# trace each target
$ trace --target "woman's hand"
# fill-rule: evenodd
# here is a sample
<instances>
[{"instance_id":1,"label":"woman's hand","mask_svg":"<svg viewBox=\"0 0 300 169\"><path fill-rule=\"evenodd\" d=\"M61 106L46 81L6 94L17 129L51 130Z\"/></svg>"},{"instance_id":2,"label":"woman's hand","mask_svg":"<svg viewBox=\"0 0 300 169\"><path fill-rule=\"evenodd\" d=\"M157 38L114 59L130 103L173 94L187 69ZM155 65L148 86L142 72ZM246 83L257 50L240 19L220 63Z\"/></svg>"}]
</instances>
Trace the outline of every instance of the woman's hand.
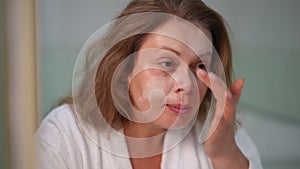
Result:
<instances>
[{"instance_id":1,"label":"woman's hand","mask_svg":"<svg viewBox=\"0 0 300 169\"><path fill-rule=\"evenodd\" d=\"M242 153L236 144L235 140L236 110L237 105L239 101L242 90L244 83L244 79L238 79L232 84L232 88L228 89L226 84L221 79L211 72L209 73L203 70L198 70L197 73L198 77L210 88L216 99L216 110L214 118L212 122L211 126L215 126L209 132L210 137L208 139L204 144L204 148L206 153L210 158L215 169L223 169L227 168L234 169L245 169L249 167L248 161Z\"/></svg>"}]
</instances>

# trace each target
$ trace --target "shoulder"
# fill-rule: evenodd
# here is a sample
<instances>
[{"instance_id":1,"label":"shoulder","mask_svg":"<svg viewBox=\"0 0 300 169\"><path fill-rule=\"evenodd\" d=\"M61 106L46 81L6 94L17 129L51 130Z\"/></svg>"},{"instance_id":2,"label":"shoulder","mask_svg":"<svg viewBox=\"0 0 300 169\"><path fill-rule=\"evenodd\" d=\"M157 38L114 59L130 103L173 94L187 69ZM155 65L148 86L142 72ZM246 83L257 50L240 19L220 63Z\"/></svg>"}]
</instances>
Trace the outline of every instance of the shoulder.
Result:
<instances>
[{"instance_id":1,"label":"shoulder","mask_svg":"<svg viewBox=\"0 0 300 169\"><path fill-rule=\"evenodd\" d=\"M37 144L45 146L53 149L54 150L59 150L63 148L66 148L66 145L70 144L73 139L73 143L76 139L73 138L78 138L83 137L79 123L77 120L76 115L71 106L73 105L69 105L65 104L54 109L43 119L37 130L35 134L35 137Z\"/></svg>"},{"instance_id":2,"label":"shoulder","mask_svg":"<svg viewBox=\"0 0 300 169\"><path fill-rule=\"evenodd\" d=\"M76 120L75 114L70 105L63 105L54 109L44 118L35 134L36 150L38 155L38 159L37 168L41 168L45 169L52 168L69 168L72 166L70 162L72 157L70 157L71 152L70 146L73 146L75 143L75 135L79 135L77 134L80 133L80 129Z\"/></svg>"},{"instance_id":3,"label":"shoulder","mask_svg":"<svg viewBox=\"0 0 300 169\"><path fill-rule=\"evenodd\" d=\"M78 129L78 127L76 119L75 114L70 105L65 104L54 109L43 119L37 131L36 132L36 136L37 138L51 140L51 137L56 137L60 135L64 135L68 133L68 130L71 130Z\"/></svg>"},{"instance_id":4,"label":"shoulder","mask_svg":"<svg viewBox=\"0 0 300 169\"><path fill-rule=\"evenodd\" d=\"M55 108L49 112L49 113L43 120L41 124L41 126L45 124L45 123L49 121L66 120L72 120L74 119L73 116L74 113L72 105L68 104L64 104L60 106Z\"/></svg>"}]
</instances>

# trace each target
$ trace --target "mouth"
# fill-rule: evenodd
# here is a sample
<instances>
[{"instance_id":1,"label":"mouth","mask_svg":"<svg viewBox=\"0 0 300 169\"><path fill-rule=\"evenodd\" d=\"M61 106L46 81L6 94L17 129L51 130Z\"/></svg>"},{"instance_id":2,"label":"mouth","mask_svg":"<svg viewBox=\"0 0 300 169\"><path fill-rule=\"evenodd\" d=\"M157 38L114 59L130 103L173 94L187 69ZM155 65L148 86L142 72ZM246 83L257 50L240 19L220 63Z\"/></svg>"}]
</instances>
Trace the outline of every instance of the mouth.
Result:
<instances>
[{"instance_id":1,"label":"mouth","mask_svg":"<svg viewBox=\"0 0 300 169\"><path fill-rule=\"evenodd\" d=\"M191 106L178 104L166 104L166 105L170 110L179 115L184 115L189 114L189 113L192 108Z\"/></svg>"}]
</instances>

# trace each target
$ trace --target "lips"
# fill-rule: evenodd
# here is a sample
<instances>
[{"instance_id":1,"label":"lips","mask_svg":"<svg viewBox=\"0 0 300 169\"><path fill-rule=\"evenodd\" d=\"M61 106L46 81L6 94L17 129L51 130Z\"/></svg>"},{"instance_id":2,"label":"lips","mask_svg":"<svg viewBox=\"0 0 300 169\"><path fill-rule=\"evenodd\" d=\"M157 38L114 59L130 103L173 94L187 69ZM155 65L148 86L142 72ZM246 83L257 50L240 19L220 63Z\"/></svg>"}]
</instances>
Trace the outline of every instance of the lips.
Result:
<instances>
[{"instance_id":1,"label":"lips","mask_svg":"<svg viewBox=\"0 0 300 169\"><path fill-rule=\"evenodd\" d=\"M184 115L189 113L192 107L190 106L186 106L179 104L166 104L166 105L169 109L175 113L180 115Z\"/></svg>"}]
</instances>

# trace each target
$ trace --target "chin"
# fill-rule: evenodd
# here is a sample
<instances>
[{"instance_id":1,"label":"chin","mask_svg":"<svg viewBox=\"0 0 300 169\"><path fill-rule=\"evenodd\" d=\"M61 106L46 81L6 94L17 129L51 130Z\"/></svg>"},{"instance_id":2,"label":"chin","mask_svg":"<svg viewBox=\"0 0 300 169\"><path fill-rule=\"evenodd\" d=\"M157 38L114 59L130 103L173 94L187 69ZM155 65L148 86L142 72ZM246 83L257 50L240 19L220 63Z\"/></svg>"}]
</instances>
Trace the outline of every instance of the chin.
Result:
<instances>
[{"instance_id":1,"label":"chin","mask_svg":"<svg viewBox=\"0 0 300 169\"><path fill-rule=\"evenodd\" d=\"M164 129L182 129L186 127L190 124L194 123L195 121L196 116L190 117L183 117L177 116L178 117L174 118L175 117L167 119L157 121L156 123L155 121L156 125L157 125Z\"/></svg>"}]
</instances>

